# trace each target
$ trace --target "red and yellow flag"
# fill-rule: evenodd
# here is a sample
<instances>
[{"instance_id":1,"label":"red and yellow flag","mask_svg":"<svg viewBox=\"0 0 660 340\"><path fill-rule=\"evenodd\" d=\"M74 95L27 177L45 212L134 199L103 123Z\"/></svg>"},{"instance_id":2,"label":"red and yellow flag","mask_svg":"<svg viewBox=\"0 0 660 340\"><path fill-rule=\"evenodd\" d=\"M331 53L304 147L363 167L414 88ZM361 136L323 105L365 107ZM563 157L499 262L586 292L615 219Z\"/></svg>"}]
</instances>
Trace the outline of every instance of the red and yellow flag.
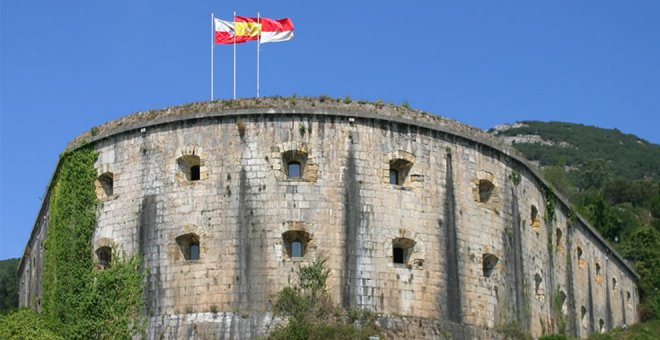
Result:
<instances>
[{"instance_id":1,"label":"red and yellow flag","mask_svg":"<svg viewBox=\"0 0 660 340\"><path fill-rule=\"evenodd\" d=\"M238 40L239 36L242 41L257 40L261 33L261 23L258 23L257 18L252 18L240 16L235 16L235 33Z\"/></svg>"}]
</instances>

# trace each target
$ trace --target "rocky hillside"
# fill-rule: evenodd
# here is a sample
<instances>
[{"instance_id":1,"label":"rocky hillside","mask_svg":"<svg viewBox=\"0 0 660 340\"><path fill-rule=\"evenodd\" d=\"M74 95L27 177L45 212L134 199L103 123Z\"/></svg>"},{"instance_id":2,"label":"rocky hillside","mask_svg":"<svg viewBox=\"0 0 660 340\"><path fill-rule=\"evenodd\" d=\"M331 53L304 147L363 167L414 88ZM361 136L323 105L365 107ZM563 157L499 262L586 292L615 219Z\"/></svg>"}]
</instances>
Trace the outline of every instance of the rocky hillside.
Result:
<instances>
[{"instance_id":1,"label":"rocky hillside","mask_svg":"<svg viewBox=\"0 0 660 340\"><path fill-rule=\"evenodd\" d=\"M525 121L512 124L500 125L488 131L515 147L528 159L538 165L546 178L571 201L577 211L591 222L614 246L624 257L633 262L641 278L640 285L643 302L640 312L643 319L660 318L660 145L653 144L634 135L623 133L616 129L607 129L562 122Z\"/></svg>"}]
</instances>

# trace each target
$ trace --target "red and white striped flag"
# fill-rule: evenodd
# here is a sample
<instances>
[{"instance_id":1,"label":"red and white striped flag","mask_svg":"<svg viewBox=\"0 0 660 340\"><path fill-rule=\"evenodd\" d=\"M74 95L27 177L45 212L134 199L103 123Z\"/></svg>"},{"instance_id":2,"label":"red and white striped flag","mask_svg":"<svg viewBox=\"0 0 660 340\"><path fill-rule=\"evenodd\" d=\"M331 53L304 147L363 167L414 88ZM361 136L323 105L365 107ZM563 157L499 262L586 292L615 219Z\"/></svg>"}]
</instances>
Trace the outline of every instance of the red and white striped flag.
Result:
<instances>
[{"instance_id":1,"label":"red and white striped flag","mask_svg":"<svg viewBox=\"0 0 660 340\"><path fill-rule=\"evenodd\" d=\"M261 34L260 41L261 43L280 42L287 41L293 39L294 35L294 27L292 21L288 18L277 20L265 18L260 18L261 26Z\"/></svg>"}]
</instances>

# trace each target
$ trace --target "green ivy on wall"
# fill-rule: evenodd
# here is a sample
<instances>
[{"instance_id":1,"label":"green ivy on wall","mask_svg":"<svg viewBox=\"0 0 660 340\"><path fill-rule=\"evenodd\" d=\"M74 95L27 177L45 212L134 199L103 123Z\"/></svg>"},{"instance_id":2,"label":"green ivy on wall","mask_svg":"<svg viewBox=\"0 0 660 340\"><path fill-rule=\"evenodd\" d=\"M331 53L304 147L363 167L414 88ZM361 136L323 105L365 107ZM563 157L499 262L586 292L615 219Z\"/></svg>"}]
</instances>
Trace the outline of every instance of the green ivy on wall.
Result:
<instances>
[{"instance_id":1,"label":"green ivy on wall","mask_svg":"<svg viewBox=\"0 0 660 340\"><path fill-rule=\"evenodd\" d=\"M556 217L555 213L557 198L552 190L544 186L543 192L545 200L546 212L544 216L545 222L549 224L554 222Z\"/></svg>"},{"instance_id":2,"label":"green ivy on wall","mask_svg":"<svg viewBox=\"0 0 660 340\"><path fill-rule=\"evenodd\" d=\"M54 180L50 196L47 235L44 254L45 258L42 297L42 316L53 331L67 339L111 338L128 339L143 331L144 321L142 315L144 304L143 294L145 275L138 257L115 256L111 268L95 271L91 241L96 223L97 201L95 190L96 171L94 166L98 154L88 146L62 154L61 164Z\"/></svg>"}]
</instances>

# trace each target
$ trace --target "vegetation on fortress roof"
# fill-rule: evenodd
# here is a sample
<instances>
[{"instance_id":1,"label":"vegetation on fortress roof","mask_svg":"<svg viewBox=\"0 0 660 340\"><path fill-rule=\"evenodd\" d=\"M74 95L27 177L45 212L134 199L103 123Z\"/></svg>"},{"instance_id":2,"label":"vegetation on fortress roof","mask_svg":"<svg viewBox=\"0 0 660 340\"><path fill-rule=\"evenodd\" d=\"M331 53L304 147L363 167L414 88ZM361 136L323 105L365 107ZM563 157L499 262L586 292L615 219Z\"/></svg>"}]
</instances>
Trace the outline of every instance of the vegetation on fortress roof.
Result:
<instances>
[{"instance_id":1,"label":"vegetation on fortress roof","mask_svg":"<svg viewBox=\"0 0 660 340\"><path fill-rule=\"evenodd\" d=\"M277 97L247 98L232 100L222 100L195 102L162 109L151 110L134 113L92 128L74 139L69 143L68 148L70 149L88 142L90 138L111 134L123 128L134 126L138 124L148 124L163 120L209 113L256 109L271 109L294 110L303 114L307 110L322 110L376 114L384 117L399 118L415 121L435 124L457 132L486 139L492 143L504 146L499 140L481 130L453 120L433 114L413 109L405 102L401 105L386 103L380 100L373 102L358 100L353 100L349 97L341 98L332 98L327 96L313 97Z\"/></svg>"},{"instance_id":2,"label":"vegetation on fortress roof","mask_svg":"<svg viewBox=\"0 0 660 340\"><path fill-rule=\"evenodd\" d=\"M589 221L614 247L625 258L633 263L641 278L639 284L641 296L640 314L641 320L660 319L660 145L652 144L633 135L624 134L617 130L605 129L569 123L525 121L506 129L491 130L495 135L505 137L524 137L531 141L528 136L537 136L546 143L533 142L519 142L512 144L529 159L540 163L544 176L574 205L574 209Z\"/></svg>"}]
</instances>

